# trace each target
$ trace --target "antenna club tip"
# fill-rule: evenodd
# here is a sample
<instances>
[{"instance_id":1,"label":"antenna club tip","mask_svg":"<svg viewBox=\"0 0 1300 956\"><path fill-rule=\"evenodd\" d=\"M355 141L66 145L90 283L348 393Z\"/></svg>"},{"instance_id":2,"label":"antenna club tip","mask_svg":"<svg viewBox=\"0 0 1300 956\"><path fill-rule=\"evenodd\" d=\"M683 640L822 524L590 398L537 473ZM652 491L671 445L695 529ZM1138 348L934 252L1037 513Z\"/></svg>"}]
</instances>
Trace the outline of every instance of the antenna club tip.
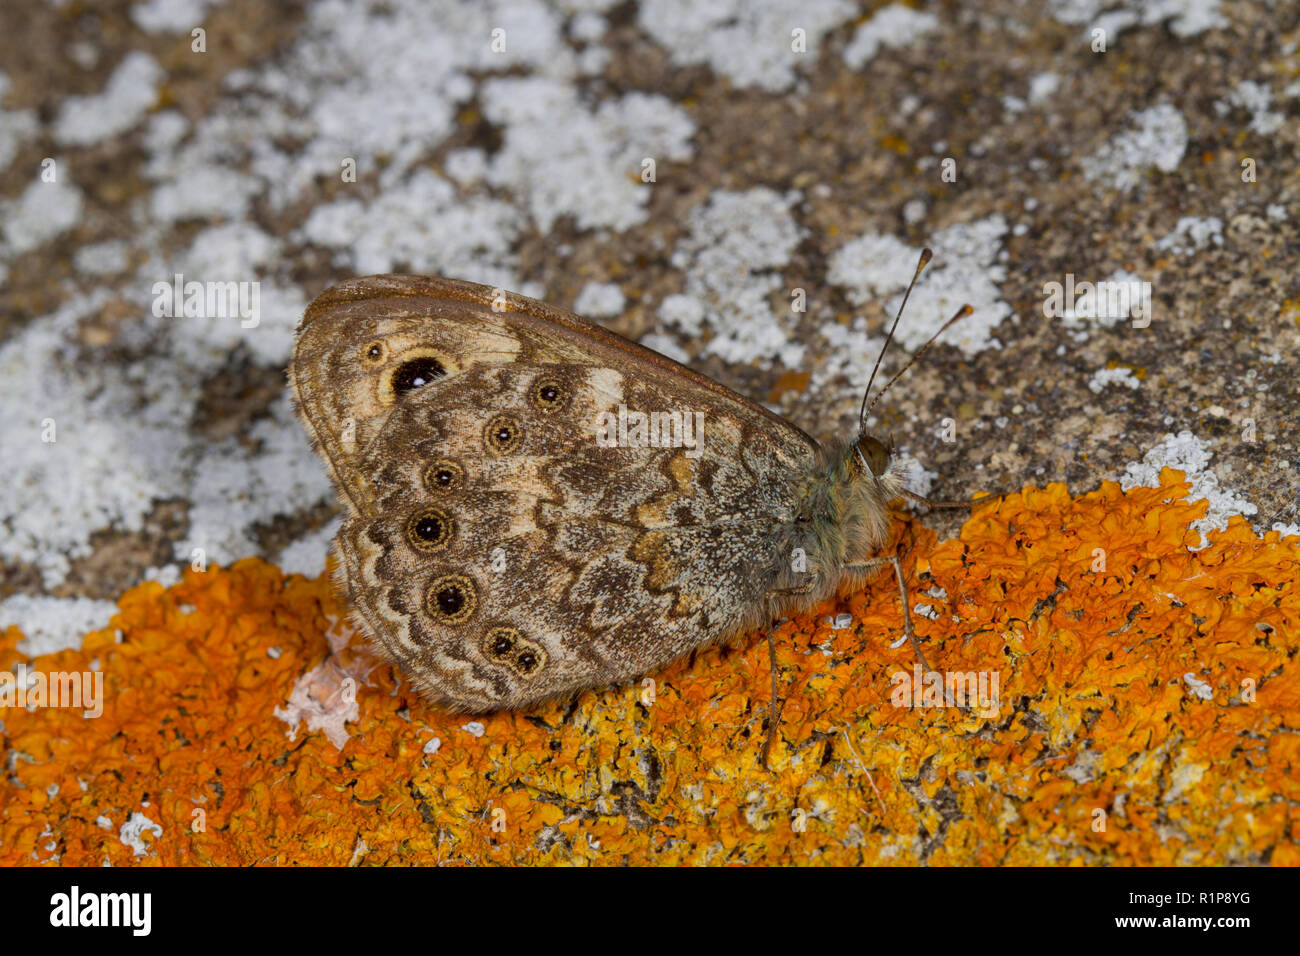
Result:
<instances>
[{"instance_id":1,"label":"antenna club tip","mask_svg":"<svg viewBox=\"0 0 1300 956\"><path fill-rule=\"evenodd\" d=\"M923 267L930 262L933 257L933 251L928 247L924 247L921 252L920 259L920 265Z\"/></svg>"},{"instance_id":2,"label":"antenna club tip","mask_svg":"<svg viewBox=\"0 0 1300 956\"><path fill-rule=\"evenodd\" d=\"M959 311L959 315L966 316L972 315L974 311L973 307L969 304L964 304Z\"/></svg>"}]
</instances>

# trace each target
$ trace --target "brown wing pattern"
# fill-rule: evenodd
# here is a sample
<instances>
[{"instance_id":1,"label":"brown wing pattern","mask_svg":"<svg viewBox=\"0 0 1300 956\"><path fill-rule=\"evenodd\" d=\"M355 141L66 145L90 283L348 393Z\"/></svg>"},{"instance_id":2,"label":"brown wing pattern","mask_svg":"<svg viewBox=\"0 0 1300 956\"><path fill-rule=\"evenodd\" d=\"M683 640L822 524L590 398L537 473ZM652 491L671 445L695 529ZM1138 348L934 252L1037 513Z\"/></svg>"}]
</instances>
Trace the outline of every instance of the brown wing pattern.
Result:
<instances>
[{"instance_id":1,"label":"brown wing pattern","mask_svg":"<svg viewBox=\"0 0 1300 956\"><path fill-rule=\"evenodd\" d=\"M473 712L522 706L545 698L639 675L748 623L787 561L785 532L809 471L817 467L817 446L807 435L714 383L572 316L517 297L507 297L508 311L496 312L481 303L493 291L456 282L440 293L418 278L419 295L393 294L395 277L385 277L367 298L356 289L328 292L307 310L292 371L296 399L350 510L337 540L353 606L374 637L433 700ZM696 448L638 444L635 421L623 436L615 426L620 405L628 412L703 415ZM413 362L421 384L410 388Z\"/></svg>"}]
</instances>

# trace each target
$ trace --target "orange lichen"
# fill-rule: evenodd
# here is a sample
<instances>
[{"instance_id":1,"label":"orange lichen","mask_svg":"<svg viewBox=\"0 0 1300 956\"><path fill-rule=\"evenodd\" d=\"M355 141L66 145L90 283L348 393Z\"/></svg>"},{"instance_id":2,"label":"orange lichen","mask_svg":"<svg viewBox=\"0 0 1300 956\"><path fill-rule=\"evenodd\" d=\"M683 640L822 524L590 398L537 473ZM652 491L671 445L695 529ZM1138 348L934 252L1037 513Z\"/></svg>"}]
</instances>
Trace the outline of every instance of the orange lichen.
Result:
<instances>
[{"instance_id":1,"label":"orange lichen","mask_svg":"<svg viewBox=\"0 0 1300 956\"><path fill-rule=\"evenodd\" d=\"M1188 524L1206 513L1177 472L1166 471L1161 489L1104 487L1077 499L1057 484L979 506L958 539L939 544L919 523L897 523L895 546L906 553L914 603L931 605L915 622L931 665L943 672L997 673L999 707L894 707L890 676L914 672L910 649L888 646L900 635L901 615L893 577L778 627L777 644L784 712L769 774L757 765L771 697L766 642L753 638L679 662L645 683L587 692L576 703L476 718L447 714L425 704L393 670L344 642L343 608L327 581L288 577L256 559L188 575L170 590L147 582L124 595L112 630L87 635L82 648L26 661L13 628L0 639L0 670L104 671L107 701L98 719L60 708L2 709L6 773L0 815L0 852L4 863L124 864L573 863L1253 863L1296 864L1300 831L1300 539L1256 535L1238 518L1199 552ZM335 737L284 721L296 687L299 716L316 705L336 716L340 686L355 680L356 714ZM146 818L134 849L119 831ZM847 609L854 624L836 630L830 619Z\"/></svg>"},{"instance_id":2,"label":"orange lichen","mask_svg":"<svg viewBox=\"0 0 1300 956\"><path fill-rule=\"evenodd\" d=\"M785 394L790 392L801 393L806 390L811 379L811 373L807 371L797 371L791 370L784 373L774 384L768 394L768 401L772 403L778 403Z\"/></svg>"}]
</instances>

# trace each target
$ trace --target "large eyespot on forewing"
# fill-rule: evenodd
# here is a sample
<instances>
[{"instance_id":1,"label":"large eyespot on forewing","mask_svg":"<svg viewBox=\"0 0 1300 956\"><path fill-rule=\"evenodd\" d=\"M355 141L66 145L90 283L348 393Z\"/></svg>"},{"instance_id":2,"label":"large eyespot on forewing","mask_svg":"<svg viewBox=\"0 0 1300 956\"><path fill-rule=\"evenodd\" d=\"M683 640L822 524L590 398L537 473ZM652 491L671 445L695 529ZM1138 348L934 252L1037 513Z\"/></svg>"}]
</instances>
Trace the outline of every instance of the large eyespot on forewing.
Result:
<instances>
[{"instance_id":1,"label":"large eyespot on forewing","mask_svg":"<svg viewBox=\"0 0 1300 956\"><path fill-rule=\"evenodd\" d=\"M381 390L381 397L388 401L399 400L447 375L447 365L443 358L431 350L417 350L404 355L384 377Z\"/></svg>"}]
</instances>

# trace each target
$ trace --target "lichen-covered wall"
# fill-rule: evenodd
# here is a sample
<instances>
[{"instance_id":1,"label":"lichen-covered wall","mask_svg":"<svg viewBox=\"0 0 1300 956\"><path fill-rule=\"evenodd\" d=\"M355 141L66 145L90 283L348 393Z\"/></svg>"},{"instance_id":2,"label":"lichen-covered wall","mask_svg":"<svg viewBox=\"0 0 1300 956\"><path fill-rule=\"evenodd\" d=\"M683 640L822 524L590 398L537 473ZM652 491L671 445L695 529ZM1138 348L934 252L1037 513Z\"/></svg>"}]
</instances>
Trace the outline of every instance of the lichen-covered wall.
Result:
<instances>
[{"instance_id":1,"label":"lichen-covered wall","mask_svg":"<svg viewBox=\"0 0 1300 956\"><path fill-rule=\"evenodd\" d=\"M0 670L102 668L105 711L93 720L63 708L1 709L0 856L7 862L688 860L1294 862L1297 723L1295 587L1300 498L1300 6L1263 0L986 0L976 3L785 0L285 0L4 0L0 15L0 581ZM755 764L771 706L765 641L756 634L655 675L654 704L640 685L585 694L575 707L473 719L433 712L351 640L322 576L339 507L286 398L285 365L304 304L338 280L385 270L431 273L499 285L579 312L709 374L824 440L853 429L865 380L922 246L935 249L881 370L887 377L965 301L975 306L875 407L869 425L908 462L912 490L945 499L1038 486L968 516L940 511L899 526L919 629L940 670L1000 677L998 714L891 706L891 674L911 672L893 579L777 630L785 710L769 776ZM167 315L158 297L176 278L257 287L257 314ZM1052 300L1051 288L1136 283L1150 298L1115 313Z\"/></svg>"}]
</instances>

